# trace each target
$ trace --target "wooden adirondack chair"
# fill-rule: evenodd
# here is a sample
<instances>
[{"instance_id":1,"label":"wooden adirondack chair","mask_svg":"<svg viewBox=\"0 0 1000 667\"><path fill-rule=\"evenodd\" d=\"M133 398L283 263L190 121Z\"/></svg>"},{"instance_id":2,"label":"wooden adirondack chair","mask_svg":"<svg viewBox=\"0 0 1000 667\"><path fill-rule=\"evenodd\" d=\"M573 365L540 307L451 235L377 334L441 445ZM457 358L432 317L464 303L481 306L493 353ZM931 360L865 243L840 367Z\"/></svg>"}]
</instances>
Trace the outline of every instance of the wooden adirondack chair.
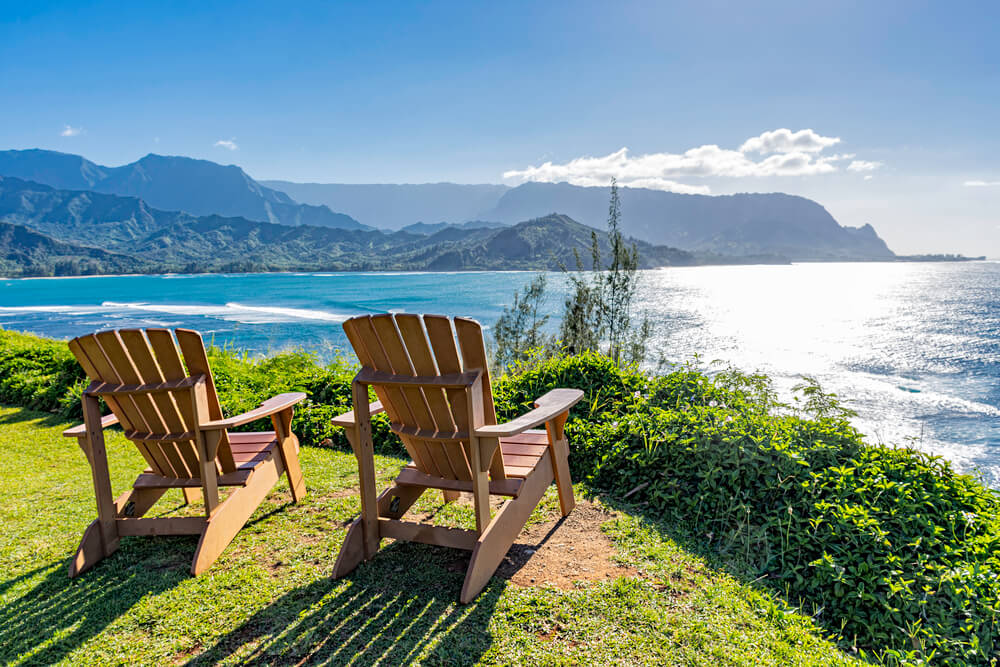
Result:
<instances>
[{"instance_id":1,"label":"wooden adirondack chair","mask_svg":"<svg viewBox=\"0 0 1000 667\"><path fill-rule=\"evenodd\" d=\"M557 483L562 514L567 515L575 505L568 465L568 445L563 429L570 408L583 397L578 389L556 389L535 401L536 409L506 424L497 425L482 332L478 322L460 318L451 319L434 315L388 314L352 318L343 327L363 367L353 382L353 410L332 420L335 425L344 427L359 463L361 514L351 525L335 565L334 577L343 577L377 552L384 537L472 550L472 556L460 597L462 603L470 602L485 587L553 479ZM476 519L476 531L402 521L402 517L426 489L442 489L446 502L456 499L461 491L472 492ZM399 473L394 484L377 496L370 417L384 410L413 461ZM490 494L510 497L496 515L491 517ZM368 387L372 385L379 401L369 404ZM531 429L545 423L545 431Z\"/></svg>"},{"instance_id":2,"label":"wooden adirondack chair","mask_svg":"<svg viewBox=\"0 0 1000 667\"><path fill-rule=\"evenodd\" d=\"M282 475L286 472L295 502L304 496L305 488L298 458L298 440L290 429L294 405L306 397L302 392L275 396L249 412L224 420L202 340L196 331L176 329L177 343L167 329L106 330L70 340L68 346L92 381L83 394L84 424L63 432L66 437L75 437L90 462L99 518L87 527L68 573L74 578L117 550L121 536L201 535L191 568L193 576L205 571L225 549ZM119 422L128 438L133 441L148 465L129 491L115 499L112 495L103 429ZM196 499L200 489L205 505L205 517L141 518L168 489L181 488L187 501ZM269 416L275 431L259 433L229 433L227 429ZM102 397L113 413L101 418L98 399ZM228 497L220 501L219 487L234 487Z\"/></svg>"}]
</instances>

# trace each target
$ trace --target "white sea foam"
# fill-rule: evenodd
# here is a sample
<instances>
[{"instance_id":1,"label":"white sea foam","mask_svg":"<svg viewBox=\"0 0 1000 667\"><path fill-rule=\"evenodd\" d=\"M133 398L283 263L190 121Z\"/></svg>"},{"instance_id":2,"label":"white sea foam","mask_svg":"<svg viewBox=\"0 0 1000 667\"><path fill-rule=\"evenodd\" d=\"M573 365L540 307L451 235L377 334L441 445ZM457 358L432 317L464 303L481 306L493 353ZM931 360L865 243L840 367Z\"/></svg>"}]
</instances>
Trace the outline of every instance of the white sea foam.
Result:
<instances>
[{"instance_id":1,"label":"white sea foam","mask_svg":"<svg viewBox=\"0 0 1000 667\"><path fill-rule=\"evenodd\" d=\"M344 322L350 315L319 310L263 306L254 306L231 302L221 305L210 304L204 305L164 304L141 302L120 302L106 301L101 304L109 313L135 311L151 312L185 316L201 316L248 324L265 324L291 322L302 320L311 320L335 322Z\"/></svg>"},{"instance_id":2,"label":"white sea foam","mask_svg":"<svg viewBox=\"0 0 1000 667\"><path fill-rule=\"evenodd\" d=\"M236 303L227 303L226 307L239 312L255 313L292 319L320 320L340 323L346 321L350 315L319 310L293 308L248 306Z\"/></svg>"}]
</instances>

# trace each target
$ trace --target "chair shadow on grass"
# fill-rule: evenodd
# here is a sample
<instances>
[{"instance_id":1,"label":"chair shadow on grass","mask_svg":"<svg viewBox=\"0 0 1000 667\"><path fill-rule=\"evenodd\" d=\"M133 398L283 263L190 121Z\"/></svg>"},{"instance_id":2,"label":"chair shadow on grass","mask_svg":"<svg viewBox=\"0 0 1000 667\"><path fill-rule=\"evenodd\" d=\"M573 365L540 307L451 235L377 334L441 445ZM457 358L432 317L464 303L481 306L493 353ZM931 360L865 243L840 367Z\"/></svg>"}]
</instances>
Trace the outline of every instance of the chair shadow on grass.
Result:
<instances>
[{"instance_id":1,"label":"chair shadow on grass","mask_svg":"<svg viewBox=\"0 0 1000 667\"><path fill-rule=\"evenodd\" d=\"M362 564L343 581L323 578L289 592L249 618L187 664L196 666L213 665L226 660L241 664L371 664L400 665L413 663L418 657L429 664L475 664L493 642L487 627L506 583L495 577L478 598L466 606L457 603L469 555L454 550L398 541L380 550L371 561Z\"/></svg>"},{"instance_id":2,"label":"chair shadow on grass","mask_svg":"<svg viewBox=\"0 0 1000 667\"><path fill-rule=\"evenodd\" d=\"M58 662L105 629L147 595L161 593L189 577L188 567L195 543L185 538L159 538L155 544L138 538L123 540L120 551L74 580L68 577L66 560L60 560L0 582L0 592L11 597L0 608L0 664L52 664ZM11 593L21 586L29 587L23 594Z\"/></svg>"}]
</instances>

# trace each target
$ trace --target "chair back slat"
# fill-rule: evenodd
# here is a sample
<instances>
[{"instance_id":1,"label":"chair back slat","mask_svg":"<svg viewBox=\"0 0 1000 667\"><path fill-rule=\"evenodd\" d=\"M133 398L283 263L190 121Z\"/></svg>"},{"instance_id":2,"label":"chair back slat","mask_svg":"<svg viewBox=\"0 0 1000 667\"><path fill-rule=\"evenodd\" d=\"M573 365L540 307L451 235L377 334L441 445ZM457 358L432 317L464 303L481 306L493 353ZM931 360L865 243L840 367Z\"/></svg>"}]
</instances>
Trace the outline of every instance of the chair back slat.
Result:
<instances>
[{"instance_id":1,"label":"chair back slat","mask_svg":"<svg viewBox=\"0 0 1000 667\"><path fill-rule=\"evenodd\" d=\"M86 335L69 341L68 346L88 377L93 380L121 382L107 361L93 335ZM107 396L104 400L117 417L124 430L141 430L149 428L142 419L131 396L117 397ZM154 472L163 475L164 471L159 461L154 458L146 445L141 442L136 442L136 446L147 463Z\"/></svg>"},{"instance_id":2,"label":"chair back slat","mask_svg":"<svg viewBox=\"0 0 1000 667\"><path fill-rule=\"evenodd\" d=\"M372 369L389 367L388 361L382 348L369 317L365 316L350 319L344 322L343 327L350 343L363 366ZM415 421L400 388L375 385L374 392L394 421L413 425ZM400 436L401 441L414 462L420 469L439 476L437 467L423 443L406 436Z\"/></svg>"},{"instance_id":3,"label":"chair back slat","mask_svg":"<svg viewBox=\"0 0 1000 667\"><path fill-rule=\"evenodd\" d=\"M373 315L370 319L389 364L389 368L376 368L378 370L404 376L416 376L407 349L403 343L391 314ZM405 386L400 389L414 420L412 424L422 431L430 433L435 432L437 428L421 386ZM439 444L418 438L412 438L419 441L432 458L440 476L449 479L461 479L466 477L460 466L455 465L445 448Z\"/></svg>"},{"instance_id":4,"label":"chair back slat","mask_svg":"<svg viewBox=\"0 0 1000 667\"><path fill-rule=\"evenodd\" d=\"M173 337L167 329L142 330L130 329L105 331L71 340L69 346L90 378L103 383L134 386L152 385L204 375L206 388L210 387L208 419L218 419L222 417L200 335L185 333L184 343L192 357L187 365L195 371L188 375ZM181 387L151 392L136 392L104 396L107 403L155 473L167 478L190 479L200 477L200 454L193 435L198 426L193 399L193 385L184 382ZM219 446L217 464L222 473L235 471L227 436Z\"/></svg>"},{"instance_id":5,"label":"chair back slat","mask_svg":"<svg viewBox=\"0 0 1000 667\"><path fill-rule=\"evenodd\" d=\"M396 314L395 321L404 344L409 354L416 374L422 376L438 376L446 374L439 369L419 315L411 314ZM429 387L425 386L422 390L435 423L437 432L441 434L452 433L462 430L457 427L449 398L449 390L452 396L460 396L464 406L465 402L465 390ZM463 481L471 481L469 442L460 440L461 447L449 445L443 447L457 478Z\"/></svg>"},{"instance_id":6,"label":"chair back slat","mask_svg":"<svg viewBox=\"0 0 1000 667\"><path fill-rule=\"evenodd\" d=\"M144 384L150 381L140 375L122 341L118 331L110 330L97 333L96 337L108 360L124 383L129 384ZM165 433L169 431L158 408L153 396L148 394L137 394L132 397L150 429L150 433ZM174 442L165 443L154 440L144 440L149 448L163 457L169 465L173 477L189 477L189 472Z\"/></svg>"},{"instance_id":7,"label":"chair back slat","mask_svg":"<svg viewBox=\"0 0 1000 667\"><path fill-rule=\"evenodd\" d=\"M141 329L120 330L119 335L141 378L146 383L167 381L152 351L150 343ZM193 431L196 425L191 417L185 420L175 400L180 397L183 403L183 396L176 396L169 392L159 392L151 395L151 399L156 405L167 433L188 433ZM183 473L187 477L196 477L200 474L198 453L191 439L174 442L172 446L183 463L184 471L178 470L178 474ZM161 442L161 447L169 452L168 443Z\"/></svg>"},{"instance_id":8,"label":"chair back slat","mask_svg":"<svg viewBox=\"0 0 1000 667\"><path fill-rule=\"evenodd\" d=\"M483 394L483 413L484 425L493 425L497 423L494 403L488 369L489 365L486 354L484 339L481 326L478 322L465 318L455 318L454 324L464 363L464 370L481 369L483 374L482 388ZM490 465L491 476L495 479L502 479L504 475L504 465L498 441Z\"/></svg>"},{"instance_id":9,"label":"chair back slat","mask_svg":"<svg viewBox=\"0 0 1000 667\"><path fill-rule=\"evenodd\" d=\"M496 424L481 327L472 320L462 320L458 347L451 320L440 316L403 314L354 317L343 325L363 367L370 370L405 377L420 378L417 382L392 386L373 383L375 391L419 470L429 475L468 482L472 479L469 445L469 408L466 390L425 384L426 380L475 370L482 374L484 416L487 424ZM497 480L504 478L503 465L498 453L490 467L491 476Z\"/></svg>"},{"instance_id":10,"label":"chair back slat","mask_svg":"<svg viewBox=\"0 0 1000 667\"><path fill-rule=\"evenodd\" d=\"M213 420L220 420L224 418L202 337L197 331L176 328L175 333L186 364L189 376L205 375L206 381L206 389L209 417ZM217 454L217 458L223 473L234 472L236 468L233 458L228 433L224 430Z\"/></svg>"}]
</instances>

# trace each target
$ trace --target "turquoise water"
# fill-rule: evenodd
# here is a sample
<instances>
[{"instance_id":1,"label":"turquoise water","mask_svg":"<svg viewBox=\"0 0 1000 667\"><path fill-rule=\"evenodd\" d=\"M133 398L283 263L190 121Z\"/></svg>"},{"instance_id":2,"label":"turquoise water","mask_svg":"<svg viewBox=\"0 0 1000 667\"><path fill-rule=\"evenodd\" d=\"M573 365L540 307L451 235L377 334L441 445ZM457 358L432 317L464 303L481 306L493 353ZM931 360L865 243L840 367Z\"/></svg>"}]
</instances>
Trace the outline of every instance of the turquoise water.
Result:
<instances>
[{"instance_id":1,"label":"turquoise water","mask_svg":"<svg viewBox=\"0 0 1000 667\"><path fill-rule=\"evenodd\" d=\"M813 375L860 413L855 423L875 442L912 445L948 457L964 470L980 469L995 487L1000 481L1000 263L925 264L887 263L678 268L644 272L638 299L655 326L650 349L668 360L686 361L698 354L698 363L709 367L715 359L745 370L761 370L771 375L785 395L803 374ZM0 327L64 338L108 327L180 326L198 329L216 342L263 353L299 346L330 357L347 344L339 323L355 314L391 311L424 312L469 316L491 326L514 292L534 275L516 272L476 273L352 273L134 276L0 281ZM561 275L550 275L549 310L557 313L563 288Z\"/></svg>"}]
</instances>

